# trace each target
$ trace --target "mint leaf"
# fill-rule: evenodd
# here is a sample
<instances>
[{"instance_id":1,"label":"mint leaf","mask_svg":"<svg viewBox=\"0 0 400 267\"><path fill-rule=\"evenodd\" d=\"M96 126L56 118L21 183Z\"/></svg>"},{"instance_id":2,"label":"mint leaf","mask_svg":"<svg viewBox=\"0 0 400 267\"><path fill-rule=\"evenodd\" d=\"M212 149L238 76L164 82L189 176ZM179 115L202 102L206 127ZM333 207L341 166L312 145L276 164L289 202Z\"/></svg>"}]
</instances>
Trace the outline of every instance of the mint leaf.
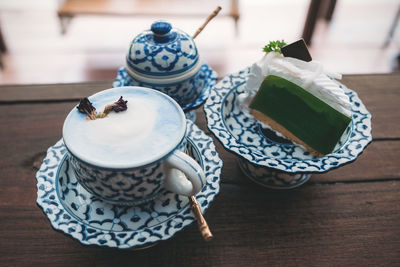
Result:
<instances>
[{"instance_id":1,"label":"mint leaf","mask_svg":"<svg viewBox=\"0 0 400 267\"><path fill-rule=\"evenodd\" d=\"M264 52L273 52L282 53L281 50L282 47L286 45L287 44L283 41L285 40L278 41L280 40L275 40L277 41L270 41L263 49Z\"/></svg>"}]
</instances>

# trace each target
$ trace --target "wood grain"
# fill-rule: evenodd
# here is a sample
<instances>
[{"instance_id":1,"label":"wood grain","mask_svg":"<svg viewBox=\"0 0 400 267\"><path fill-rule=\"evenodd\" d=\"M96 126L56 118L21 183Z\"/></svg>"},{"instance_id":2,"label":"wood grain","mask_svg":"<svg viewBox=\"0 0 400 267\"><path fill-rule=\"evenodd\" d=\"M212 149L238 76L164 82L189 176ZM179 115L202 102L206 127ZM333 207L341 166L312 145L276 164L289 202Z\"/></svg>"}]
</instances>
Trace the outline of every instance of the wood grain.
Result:
<instances>
[{"instance_id":1,"label":"wood grain","mask_svg":"<svg viewBox=\"0 0 400 267\"><path fill-rule=\"evenodd\" d=\"M0 86L0 104L7 104L29 102L69 101L79 99L93 94L99 91L107 89L112 87L112 81L96 81L98 82L75 83L52 84L34 85L6 85Z\"/></svg>"},{"instance_id":2,"label":"wood grain","mask_svg":"<svg viewBox=\"0 0 400 267\"><path fill-rule=\"evenodd\" d=\"M0 251L2 252L1 262L19 265L28 263L36 265L40 264L62 266L92 265L99 266L121 266L134 263L141 266L227 266L294 265L319 266L323 265L350 266L363 266L367 265L392 266L399 264L398 251L400 244L400 207L398 202L400 191L400 181L393 182L326 185L313 185L307 184L295 190L287 191L276 191L264 190L254 186L240 186L223 184L220 193L207 212L207 219L215 234L213 242L205 243L198 232L197 225L193 224L173 238L144 251L126 251L82 246L77 241L51 229L50 224L39 208L35 206L33 201L29 204L13 205L13 210L6 205L1 205Z\"/></svg>"}]
</instances>

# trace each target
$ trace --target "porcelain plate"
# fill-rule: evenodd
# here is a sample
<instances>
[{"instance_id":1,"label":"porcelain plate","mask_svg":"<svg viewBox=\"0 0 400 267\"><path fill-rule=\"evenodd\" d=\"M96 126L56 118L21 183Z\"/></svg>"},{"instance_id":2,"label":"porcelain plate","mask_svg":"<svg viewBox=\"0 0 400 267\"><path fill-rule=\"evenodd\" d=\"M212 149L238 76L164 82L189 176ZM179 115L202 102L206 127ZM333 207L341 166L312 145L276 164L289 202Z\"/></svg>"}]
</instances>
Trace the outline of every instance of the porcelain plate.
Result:
<instances>
[{"instance_id":1,"label":"porcelain plate","mask_svg":"<svg viewBox=\"0 0 400 267\"><path fill-rule=\"evenodd\" d=\"M188 225L192 223L195 219L191 212L188 198L166 191L158 198L146 204L132 207L116 206L95 198L79 185L67 160L66 149L61 139L53 146L48 149L47 154L39 170L36 175L38 192L37 203L43 210L54 229L60 231L86 245L94 245L125 249L135 249L150 246L159 241L168 239ZM218 193L222 163L216 151L212 140L193 123L188 120L187 130L188 149L191 155L205 169L207 183L196 196L203 213L205 212Z\"/></svg>"},{"instance_id":2,"label":"porcelain plate","mask_svg":"<svg viewBox=\"0 0 400 267\"><path fill-rule=\"evenodd\" d=\"M252 164L289 173L322 173L354 161L372 140L371 131L371 115L363 104L356 93L339 83L349 98L352 105L352 122L346 131L334 152L319 158L315 157L301 146L293 143L286 139L275 135L271 130L267 135L258 122L244 114L237 105L237 97L244 92L245 84L250 67L236 73L225 76L212 90L204 106L207 119L207 126L228 150L235 153Z\"/></svg>"}]
</instances>

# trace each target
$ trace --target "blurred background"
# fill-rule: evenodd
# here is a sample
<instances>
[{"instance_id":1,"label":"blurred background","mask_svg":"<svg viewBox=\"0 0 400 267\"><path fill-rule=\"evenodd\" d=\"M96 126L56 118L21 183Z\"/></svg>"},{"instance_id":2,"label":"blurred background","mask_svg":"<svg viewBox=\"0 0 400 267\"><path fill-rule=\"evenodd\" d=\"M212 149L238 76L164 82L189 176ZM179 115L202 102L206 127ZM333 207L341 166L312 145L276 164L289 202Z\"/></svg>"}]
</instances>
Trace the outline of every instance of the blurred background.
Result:
<instances>
[{"instance_id":1,"label":"blurred background","mask_svg":"<svg viewBox=\"0 0 400 267\"><path fill-rule=\"evenodd\" d=\"M262 47L271 40L282 39L289 43L302 37L305 31L310 32L310 26L305 30L306 21L316 21L309 47L313 59L323 62L326 69L345 74L374 73L384 73L398 71L398 60L400 48L398 17L400 2L396 0L339 0L335 1L291 0L270 1L266 0L230 0L226 1L162 0L40 0L36 1L24 0L0 0L0 27L6 50L1 52L2 67L0 71L0 84L55 83L75 82L114 79L118 68L124 65L126 52L130 42L137 34L148 29L154 20L165 19L174 26L192 35L217 5L222 5L222 11L204 30L195 40L201 57L221 76L243 69L262 57ZM335 3L333 11L328 14L329 4ZM310 13L313 4L313 10L320 10ZM322 2L318 9L314 7Z\"/></svg>"}]
</instances>

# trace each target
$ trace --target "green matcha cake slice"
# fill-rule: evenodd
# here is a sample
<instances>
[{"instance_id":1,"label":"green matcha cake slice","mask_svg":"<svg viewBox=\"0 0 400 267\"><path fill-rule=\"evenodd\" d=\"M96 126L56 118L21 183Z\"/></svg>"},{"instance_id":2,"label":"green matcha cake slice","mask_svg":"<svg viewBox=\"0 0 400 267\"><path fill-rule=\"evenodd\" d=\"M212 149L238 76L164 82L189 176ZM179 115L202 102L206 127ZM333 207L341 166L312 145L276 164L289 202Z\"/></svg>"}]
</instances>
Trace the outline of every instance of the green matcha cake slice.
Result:
<instances>
[{"instance_id":1,"label":"green matcha cake slice","mask_svg":"<svg viewBox=\"0 0 400 267\"><path fill-rule=\"evenodd\" d=\"M256 94L249 105L250 111L254 118L268 125L274 130L278 131L288 138L297 143L302 145L315 155L320 156L331 153L351 121L351 115L347 112L342 112L331 105L314 94L291 81L276 75L268 75L262 82Z\"/></svg>"}]
</instances>

